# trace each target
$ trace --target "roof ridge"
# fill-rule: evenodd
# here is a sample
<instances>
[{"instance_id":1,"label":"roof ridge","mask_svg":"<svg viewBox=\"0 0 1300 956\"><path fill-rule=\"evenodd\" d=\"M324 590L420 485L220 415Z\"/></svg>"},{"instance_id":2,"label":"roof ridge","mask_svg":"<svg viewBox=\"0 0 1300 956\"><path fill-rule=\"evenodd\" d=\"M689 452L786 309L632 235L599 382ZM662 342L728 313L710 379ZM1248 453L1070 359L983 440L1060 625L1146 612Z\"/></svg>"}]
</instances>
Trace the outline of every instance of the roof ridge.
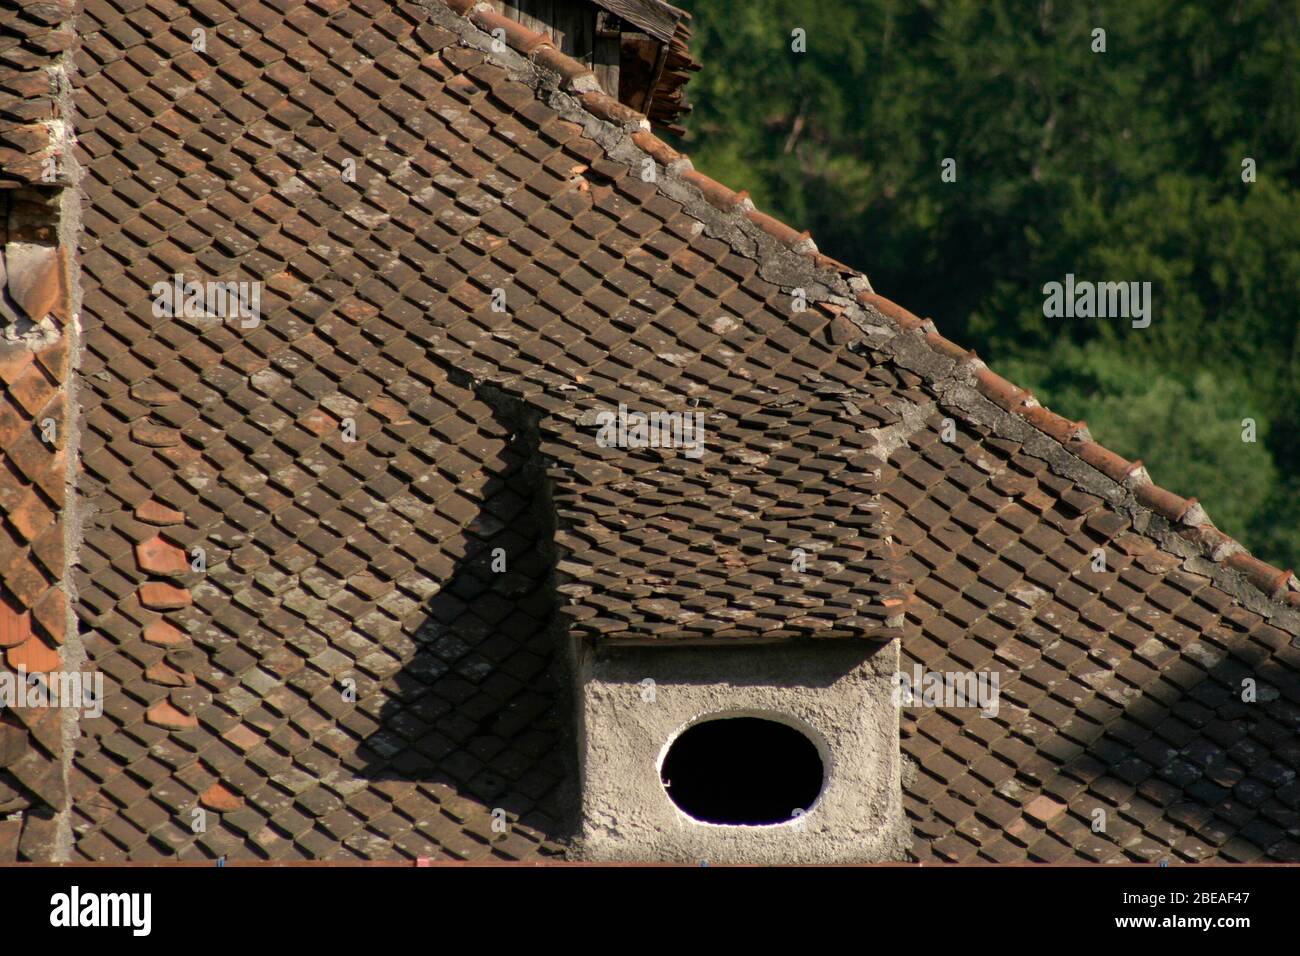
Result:
<instances>
[{"instance_id":1,"label":"roof ridge","mask_svg":"<svg viewBox=\"0 0 1300 956\"><path fill-rule=\"evenodd\" d=\"M580 61L557 50L550 38L500 14L483 0L437 0L441 4L512 49L533 64L560 77L562 91L571 94L588 114L623 129L636 147L684 183L695 188L712 208L726 215L739 216L787 250L821 270L833 272L847 285L858 305L877 314L948 363L940 373L930 367L920 374L935 381L954 376L997 408L1042 433L1063 450L1128 492L1136 506L1167 520L1175 536L1216 567L1241 576L1274 611L1300 612L1300 581L1290 569L1283 570L1257 558L1236 539L1219 530L1195 497L1185 498L1154 483L1140 459L1131 461L1092 440L1085 421L1071 421L1038 403L1031 393L996 374L975 354L941 335L931 319L921 319L905 308L874 292L865 274L820 252L810 235L756 209L746 190L738 192L694 169L690 159L652 133L649 118L603 91L593 71ZM1140 533L1156 535L1135 525ZM1295 618L1299 634L1300 617Z\"/></svg>"}]
</instances>

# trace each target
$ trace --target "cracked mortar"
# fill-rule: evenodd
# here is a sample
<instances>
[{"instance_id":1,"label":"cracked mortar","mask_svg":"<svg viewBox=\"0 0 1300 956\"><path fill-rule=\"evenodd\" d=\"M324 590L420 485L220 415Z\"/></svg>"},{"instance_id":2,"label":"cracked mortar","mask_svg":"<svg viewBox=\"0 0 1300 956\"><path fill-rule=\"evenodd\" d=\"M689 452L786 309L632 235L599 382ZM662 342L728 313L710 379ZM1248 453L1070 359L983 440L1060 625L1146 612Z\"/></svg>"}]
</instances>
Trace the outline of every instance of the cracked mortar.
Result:
<instances>
[{"instance_id":1,"label":"cracked mortar","mask_svg":"<svg viewBox=\"0 0 1300 956\"><path fill-rule=\"evenodd\" d=\"M576 696L582 815L575 853L589 859L848 860L902 858L909 841L899 805L903 767L898 750L898 715L885 688L872 691L871 660L841 660L841 655L863 654L860 644L809 651L799 648L599 648L571 639L568 664ZM802 288L809 302L830 303L863 334L845 348L879 350L894 366L918 374L936 400L894 403L900 422L875 431L885 462L939 411L950 407L998 437L1016 441L1058 475L1102 499L1132 521L1134 527L1255 611L1296 629L1300 616L1274 601L1220 562L1226 553L1207 558L1166 520L1140 505L1132 492L1142 472L1120 485L1068 451L1063 444L981 395L974 385L978 361L959 363L928 345L924 331L905 331L856 294L873 292L865 276L839 274L809 259L810 241L784 246L744 216L753 207L746 198L728 212L715 207L681 175L693 169L685 156L665 168L656 163L656 188L701 223L703 232L757 263L759 276L790 294ZM655 776L664 745L682 726L705 715L737 710L791 715L814 731L833 767L826 793L805 822L815 836L790 841L791 827L718 827L691 821L671 804ZM430 18L536 91L540 99L604 149L610 159L641 169L650 156L633 142L632 133L650 130L645 118L622 125L596 118L571 94L594 90L588 77L567 84L512 49L493 51L490 36L440 3L422 0ZM639 681L651 674L660 689L654 704L638 704ZM876 655L877 678L898 664L897 642ZM856 802L871 804L865 816L839 801L846 778ZM844 668L837 677L822 671L833 661Z\"/></svg>"},{"instance_id":2,"label":"cracked mortar","mask_svg":"<svg viewBox=\"0 0 1300 956\"><path fill-rule=\"evenodd\" d=\"M82 357L79 237L81 233L80 185L82 173L74 154L75 132L72 72L76 68L73 54L70 48L62 56L58 66L59 102L63 133L59 138L64 166L70 182L60 192L59 240L67 255L66 264L68 284L67 322L68 350L64 447L66 465L65 482L64 533L65 571L63 582L67 601L67 630L63 653L63 667L70 672L86 671L87 656L76 612L77 590L70 569L76 565L83 539L84 527L77 482L81 437L79 383ZM72 772L80 733L80 709L68 708L63 711L61 729L64 806L57 809L52 861L70 861L75 840L72 825Z\"/></svg>"},{"instance_id":3,"label":"cracked mortar","mask_svg":"<svg viewBox=\"0 0 1300 956\"><path fill-rule=\"evenodd\" d=\"M973 386L974 362L958 368L956 362L927 345L921 332L903 332L873 306L860 304L855 293L873 291L867 278L859 274L847 276L819 267L803 254L811 244L801 243L800 252L782 245L744 217L744 210L754 208L747 199L729 213L712 206L697 188L682 179L680 174L693 168L685 156L656 176L656 187L704 225L705 233L758 262L760 276L789 293L804 288L809 302L827 302L843 309L843 315L861 330L870 346L881 350L900 367L918 374L938 395L941 402L960 409L972 421L989 428L996 436L1024 443L1025 451L1045 461L1053 472L1075 482L1081 489L1100 496L1132 521L1136 530L1154 539L1163 549L1182 558L1186 569L1210 577L1218 587L1241 600L1246 607L1294 632L1300 630L1300 613L1270 598L1241 575L1221 563L1234 549L1209 557L1177 534L1170 522L1141 505L1132 494L1133 484L1146 476L1138 472L1121 486L1066 450L1063 445L979 394ZM631 140L632 132L651 128L647 119L623 126L595 117L561 87L561 79L511 48L493 52L491 36L436 0L420 0L434 22L456 34L462 42L508 70L512 78L533 88L546 103L605 149L610 158L638 169L650 157ZM1194 520L1209 520L1200 510Z\"/></svg>"}]
</instances>

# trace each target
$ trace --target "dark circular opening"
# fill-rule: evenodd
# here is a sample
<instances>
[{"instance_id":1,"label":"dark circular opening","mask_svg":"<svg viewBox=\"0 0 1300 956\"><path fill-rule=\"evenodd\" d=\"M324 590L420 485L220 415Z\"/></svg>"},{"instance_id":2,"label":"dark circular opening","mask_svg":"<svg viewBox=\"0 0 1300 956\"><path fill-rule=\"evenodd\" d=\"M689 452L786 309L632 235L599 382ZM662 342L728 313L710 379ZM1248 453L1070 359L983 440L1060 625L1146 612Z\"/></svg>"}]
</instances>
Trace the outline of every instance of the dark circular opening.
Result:
<instances>
[{"instance_id":1,"label":"dark circular opening","mask_svg":"<svg viewBox=\"0 0 1300 956\"><path fill-rule=\"evenodd\" d=\"M824 772L820 755L814 743L801 732L785 724L754 717L713 719L690 727L673 742L663 762L660 778L671 799L681 810L698 821L720 824L760 825L786 822L810 808L822 789Z\"/></svg>"}]
</instances>

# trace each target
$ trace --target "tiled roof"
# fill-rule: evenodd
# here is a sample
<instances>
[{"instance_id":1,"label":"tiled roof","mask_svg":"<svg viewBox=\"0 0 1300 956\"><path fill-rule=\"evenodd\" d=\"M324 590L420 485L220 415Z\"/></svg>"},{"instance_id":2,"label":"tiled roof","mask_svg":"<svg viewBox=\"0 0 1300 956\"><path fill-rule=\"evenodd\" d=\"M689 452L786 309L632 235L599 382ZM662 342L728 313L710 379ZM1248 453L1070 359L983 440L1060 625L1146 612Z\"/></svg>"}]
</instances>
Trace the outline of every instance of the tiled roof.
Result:
<instances>
[{"instance_id":1,"label":"tiled roof","mask_svg":"<svg viewBox=\"0 0 1300 956\"><path fill-rule=\"evenodd\" d=\"M515 858L553 852L551 799L562 774L546 626L551 606L519 437L428 354L442 292L424 270L437 255L428 223L455 210L440 151L455 140L447 83L460 75L441 54L456 39L411 6L371 3L141 5L90 0L78 24L84 213L81 493L89 504L75 580L87 654L107 678L107 711L88 721L73 773L76 856L91 859L218 856L275 858ZM266 279L258 327L154 317L150 286L179 272L187 278ZM205 833L190 829L194 806L216 810ZM346 158L358 161L357 184L343 183L339 168ZM206 574L188 569L193 548L205 549ZM491 572L494 548L504 549L510 573ZM191 50L193 30L206 30L206 55Z\"/></svg>"},{"instance_id":2,"label":"tiled roof","mask_svg":"<svg viewBox=\"0 0 1300 956\"><path fill-rule=\"evenodd\" d=\"M70 349L66 254L57 247L35 242L25 212L6 196L0 199L2 248L0 258L0 382L0 608L0 670L11 681L60 669L68 630L66 546L68 527L63 514L68 494L70 421L68 380ZM30 857L48 852L55 840L53 817L39 809L62 806L66 791L62 766L64 725L60 711L46 707L9 706L0 702L0 816L36 808L24 824L17 817L0 822L0 860L19 851ZM27 320L32 314L42 320L37 327Z\"/></svg>"},{"instance_id":3,"label":"tiled roof","mask_svg":"<svg viewBox=\"0 0 1300 956\"><path fill-rule=\"evenodd\" d=\"M569 775L551 664L557 608L586 632L610 637L797 636L846 618L859 635L907 610L903 654L931 670L996 668L1007 674L997 717L922 709L905 711L906 797L918 859L1297 859L1298 584L1216 531L1197 504L1174 496L1003 381L789 228L692 168L541 36L462 0L221 4L89 0L78 23L83 184L82 538L75 584L86 652L111 683L105 717L84 724L71 778L77 856L524 856L556 851ZM258 327L153 317L149 287L173 275L266 281ZM707 409L707 457L597 447L592 417L617 405L683 411ZM824 589L791 575L787 557L802 541ZM215 811L204 834L188 826L195 803ZM183 570L193 547L205 548L207 573ZM1241 678L1258 680L1258 704L1241 704ZM778 616L761 613L802 596L813 605ZM511 48L494 54L488 32L500 27ZM736 625L720 601L756 611ZM869 600L846 607L841 580ZM1106 832L1092 832L1093 810L1108 811ZM206 30L206 52L191 49L193 30ZM490 572L502 548L510 573ZM356 182L338 174L354 158Z\"/></svg>"},{"instance_id":4,"label":"tiled roof","mask_svg":"<svg viewBox=\"0 0 1300 956\"><path fill-rule=\"evenodd\" d=\"M66 338L37 351L16 344L0 344L0 446L4 451L0 469L0 585L0 671L8 670L11 680L60 668L67 628L68 604L65 590L65 523L61 517L68 477L66 456L68 347ZM55 841L53 817L39 809L63 806L66 792L62 766L64 725L61 711L46 707L0 706L0 817L30 808L38 809L22 825L19 820L0 822L0 861L19 852L30 858L48 854Z\"/></svg>"},{"instance_id":5,"label":"tiled roof","mask_svg":"<svg viewBox=\"0 0 1300 956\"><path fill-rule=\"evenodd\" d=\"M63 110L60 98L66 87L62 64L65 52L76 41L70 26L73 9L72 0L25 0L0 10L0 189L40 183L64 185L67 181L61 155L64 149Z\"/></svg>"},{"instance_id":6,"label":"tiled roof","mask_svg":"<svg viewBox=\"0 0 1300 956\"><path fill-rule=\"evenodd\" d=\"M903 514L894 528L917 590L912 612L922 636L903 642L904 670L918 664L928 671L996 670L1003 676L999 714L989 719L971 710L913 708L904 712L902 745L914 765L906 783L905 806L916 835L914 851L921 860L1111 862L1300 860L1300 796L1295 773L1300 757L1300 653L1291 623L1277 625L1218 588L1200 564L1160 547L1128 514L1053 471L1026 438L1002 438L926 388L925 424L892 454L885 495ZM941 441L944 419L962 422L952 443ZM1258 702L1243 704L1243 679L1257 682ZM1105 570L1094 569L1097 548L1106 558ZM1094 832L1098 810L1105 812L1104 831Z\"/></svg>"},{"instance_id":7,"label":"tiled roof","mask_svg":"<svg viewBox=\"0 0 1300 956\"><path fill-rule=\"evenodd\" d=\"M793 312L791 297L757 273L757 263L703 233L700 223L571 127L545 121L540 129L563 145L516 186L485 173L469 178L475 150L491 151L494 138L524 139L530 132L502 101L517 96L501 70L470 54L458 64L479 87L463 104L472 118L457 129L464 141L449 147L446 180L472 206L501 197L482 218L440 217L455 252L434 263L427 275L458 308L436 318L432 347L439 357L503 398L535 411L528 423L545 461L556 515L559 582L572 628L595 637L646 640L770 639L806 636L887 638L900 635L907 591L895 570L898 557L888 538L889 517L877 501L881 462L871 430L896 422L889 381L846 346L858 334L833 305ZM601 446L601 415L619 415L626 413L687 415L704 428L702 452ZM509 311L488 307L497 289Z\"/></svg>"},{"instance_id":8,"label":"tiled roof","mask_svg":"<svg viewBox=\"0 0 1300 956\"><path fill-rule=\"evenodd\" d=\"M814 385L780 391L737 390L730 399L705 393L699 397L708 428L705 453L695 461L681 453L595 448L590 428L581 427L602 405L593 400L577 421L543 419L540 451L546 459L557 521L559 587L572 631L598 638L641 641L766 640L803 637L888 638L901 636L908 590L898 570L899 553L887 536L888 519L878 499L880 453L866 428L896 419L862 383L852 363L839 364L850 384L832 375ZM629 392L629 399L663 407L650 396ZM701 320L679 313L695 329L703 328ZM731 371L744 371L739 355ZM601 389L602 401L618 391Z\"/></svg>"}]
</instances>

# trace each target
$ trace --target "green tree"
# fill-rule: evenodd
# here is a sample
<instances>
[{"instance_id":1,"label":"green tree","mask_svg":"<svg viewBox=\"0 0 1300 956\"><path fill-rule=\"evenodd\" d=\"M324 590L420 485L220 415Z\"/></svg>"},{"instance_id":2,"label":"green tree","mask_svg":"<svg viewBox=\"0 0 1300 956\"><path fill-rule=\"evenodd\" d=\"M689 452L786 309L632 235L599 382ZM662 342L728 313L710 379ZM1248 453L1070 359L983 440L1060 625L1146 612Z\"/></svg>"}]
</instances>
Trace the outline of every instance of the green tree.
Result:
<instances>
[{"instance_id":1,"label":"green tree","mask_svg":"<svg viewBox=\"0 0 1300 956\"><path fill-rule=\"evenodd\" d=\"M1160 483L1201 499L1218 524L1267 559L1288 566L1300 553L1300 281L1300 0L1138 0L1064 3L1057 0L751 0L745 4L684 0L697 17L694 50L705 66L689 87L694 107L685 145L699 168L734 187L749 189L758 205L813 233L824 252L866 270L878 291L935 320L948 337L974 348L1004 375L1016 368L1045 404L1070 417L1088 419L1098 440L1145 462ZM1043 285L1069 274L1095 281L1151 281L1155 305L1151 327L1137 330L1123 320L1049 319L1043 315ZM1250 416L1259 422L1260 443L1243 448L1239 422ZM939 176L945 157L956 160L956 182ZM796 27L806 32L806 53L791 49ZM1243 182L1243 159L1255 162L1256 182ZM1095 52L1097 29L1105 29L1105 52Z\"/></svg>"}]
</instances>

